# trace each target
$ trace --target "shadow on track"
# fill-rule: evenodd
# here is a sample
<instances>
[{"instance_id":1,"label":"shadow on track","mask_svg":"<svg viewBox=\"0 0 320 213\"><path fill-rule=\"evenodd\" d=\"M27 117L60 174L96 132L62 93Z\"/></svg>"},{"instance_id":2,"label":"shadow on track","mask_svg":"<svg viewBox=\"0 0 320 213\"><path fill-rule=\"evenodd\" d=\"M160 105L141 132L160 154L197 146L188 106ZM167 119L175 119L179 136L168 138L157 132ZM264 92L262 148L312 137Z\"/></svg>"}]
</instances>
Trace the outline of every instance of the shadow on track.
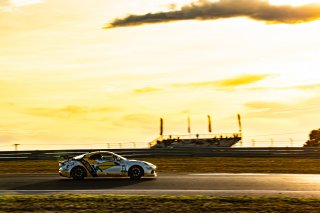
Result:
<instances>
[{"instance_id":1,"label":"shadow on track","mask_svg":"<svg viewBox=\"0 0 320 213\"><path fill-rule=\"evenodd\" d=\"M77 181L70 179L62 179L42 182L11 188L11 190L99 190L125 187L126 188L137 188L136 184L137 185L149 185L148 182L153 182L157 179L153 178L143 178L139 180L131 180L127 178L103 178L95 179L91 178L86 180Z\"/></svg>"}]
</instances>

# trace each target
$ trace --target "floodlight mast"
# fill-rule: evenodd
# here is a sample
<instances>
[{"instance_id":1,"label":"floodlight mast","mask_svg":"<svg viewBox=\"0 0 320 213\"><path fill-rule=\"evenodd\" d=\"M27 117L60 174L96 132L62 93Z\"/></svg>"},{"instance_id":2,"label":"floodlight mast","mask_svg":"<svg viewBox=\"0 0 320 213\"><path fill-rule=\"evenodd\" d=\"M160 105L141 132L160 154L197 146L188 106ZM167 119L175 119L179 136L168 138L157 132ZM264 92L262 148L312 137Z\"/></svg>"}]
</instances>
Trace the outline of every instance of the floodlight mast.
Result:
<instances>
[{"instance_id":1,"label":"floodlight mast","mask_svg":"<svg viewBox=\"0 0 320 213\"><path fill-rule=\"evenodd\" d=\"M191 134L191 123L189 115L187 120L188 122L188 133Z\"/></svg>"},{"instance_id":2,"label":"floodlight mast","mask_svg":"<svg viewBox=\"0 0 320 213\"><path fill-rule=\"evenodd\" d=\"M240 142L240 146L242 146L242 128L241 117L239 113L237 115L238 120L239 132L240 139L241 138L239 142Z\"/></svg>"},{"instance_id":3,"label":"floodlight mast","mask_svg":"<svg viewBox=\"0 0 320 213\"><path fill-rule=\"evenodd\" d=\"M210 115L207 115L208 119L208 132L211 133L212 131L211 119Z\"/></svg>"},{"instance_id":4,"label":"floodlight mast","mask_svg":"<svg viewBox=\"0 0 320 213\"><path fill-rule=\"evenodd\" d=\"M160 118L160 136L162 139L163 135L163 118Z\"/></svg>"}]
</instances>

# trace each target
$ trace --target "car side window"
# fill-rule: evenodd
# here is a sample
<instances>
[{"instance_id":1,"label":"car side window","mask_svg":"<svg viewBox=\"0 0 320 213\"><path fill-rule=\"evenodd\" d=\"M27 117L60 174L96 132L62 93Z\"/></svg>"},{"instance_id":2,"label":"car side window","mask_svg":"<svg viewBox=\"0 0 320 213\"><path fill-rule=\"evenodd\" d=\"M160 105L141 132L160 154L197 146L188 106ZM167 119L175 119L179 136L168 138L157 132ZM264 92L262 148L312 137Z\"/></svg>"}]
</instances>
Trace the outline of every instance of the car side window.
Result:
<instances>
[{"instance_id":1,"label":"car side window","mask_svg":"<svg viewBox=\"0 0 320 213\"><path fill-rule=\"evenodd\" d=\"M101 154L95 154L91 156L90 155L89 160L101 160L102 158Z\"/></svg>"},{"instance_id":2,"label":"car side window","mask_svg":"<svg viewBox=\"0 0 320 213\"><path fill-rule=\"evenodd\" d=\"M105 154L102 156L102 160L113 161L114 160L114 156L110 154Z\"/></svg>"}]
</instances>

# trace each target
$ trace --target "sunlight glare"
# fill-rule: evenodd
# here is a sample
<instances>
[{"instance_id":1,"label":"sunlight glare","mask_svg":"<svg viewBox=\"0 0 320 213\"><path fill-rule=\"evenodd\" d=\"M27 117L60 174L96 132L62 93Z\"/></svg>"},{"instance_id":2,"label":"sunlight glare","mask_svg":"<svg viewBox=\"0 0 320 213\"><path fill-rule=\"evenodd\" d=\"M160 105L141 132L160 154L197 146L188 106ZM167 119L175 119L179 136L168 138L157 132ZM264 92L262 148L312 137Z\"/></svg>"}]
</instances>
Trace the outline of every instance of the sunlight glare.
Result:
<instances>
[{"instance_id":1,"label":"sunlight glare","mask_svg":"<svg viewBox=\"0 0 320 213\"><path fill-rule=\"evenodd\" d=\"M310 4L315 3L319 4L320 2L319 0L269 0L270 3L274 5L289 5L296 6Z\"/></svg>"},{"instance_id":2,"label":"sunlight glare","mask_svg":"<svg viewBox=\"0 0 320 213\"><path fill-rule=\"evenodd\" d=\"M43 3L43 0L11 0L11 4L15 7L20 7L34 4Z\"/></svg>"}]
</instances>

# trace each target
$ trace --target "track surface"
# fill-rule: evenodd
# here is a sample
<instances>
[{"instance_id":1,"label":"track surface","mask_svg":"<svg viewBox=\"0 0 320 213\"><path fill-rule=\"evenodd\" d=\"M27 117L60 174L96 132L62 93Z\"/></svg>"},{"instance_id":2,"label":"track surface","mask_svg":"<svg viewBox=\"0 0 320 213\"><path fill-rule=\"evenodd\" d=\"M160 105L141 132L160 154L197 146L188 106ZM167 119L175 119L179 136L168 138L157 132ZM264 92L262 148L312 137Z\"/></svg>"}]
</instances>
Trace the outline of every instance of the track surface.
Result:
<instances>
[{"instance_id":1,"label":"track surface","mask_svg":"<svg viewBox=\"0 0 320 213\"><path fill-rule=\"evenodd\" d=\"M320 198L320 175L288 174L221 174L214 173L210 174L161 174L156 178L145 178L138 181L133 181L126 178L89 178L82 181L74 181L71 179L62 178L55 174L0 174L0 194L36 194L59 193L81 193L104 194L136 194L159 195L165 194L184 195L217 195L230 196L241 195L264 196L283 196L306 197L315 197Z\"/></svg>"}]
</instances>

